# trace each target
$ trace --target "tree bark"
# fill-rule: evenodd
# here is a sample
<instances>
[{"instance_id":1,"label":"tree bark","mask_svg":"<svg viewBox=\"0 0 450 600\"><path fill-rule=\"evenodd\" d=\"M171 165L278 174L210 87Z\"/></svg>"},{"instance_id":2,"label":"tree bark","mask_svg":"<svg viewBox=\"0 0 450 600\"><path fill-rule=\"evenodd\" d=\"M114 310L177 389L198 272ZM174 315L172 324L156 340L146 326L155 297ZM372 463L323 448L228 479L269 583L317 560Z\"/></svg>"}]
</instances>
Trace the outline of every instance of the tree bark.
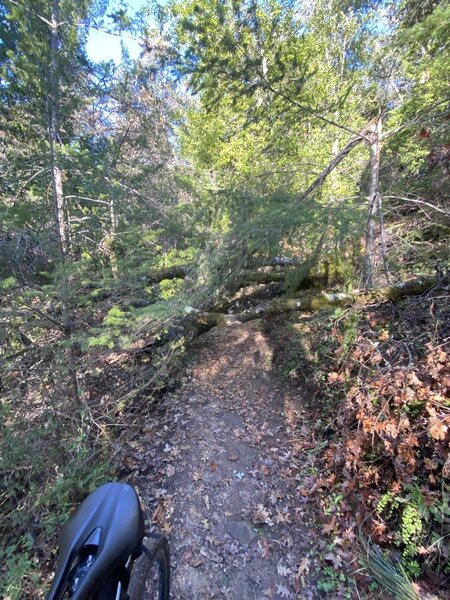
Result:
<instances>
[{"instance_id":1,"label":"tree bark","mask_svg":"<svg viewBox=\"0 0 450 600\"><path fill-rule=\"evenodd\" d=\"M333 293L305 294L296 298L279 298L263 303L258 306L236 314L226 314L222 312L204 311L195 312L184 318L176 321L165 335L156 336L154 331L151 340L142 340L142 347L133 349L133 354L160 351L175 339L183 337L186 344L192 342L195 338L216 326L237 326L243 323L262 318L270 318L290 312L313 312L330 308L336 306L354 306L361 307L390 300L394 302L398 301L405 297L422 294L437 284L442 285L450 285L450 273L444 277L438 280L435 275L422 277L388 287L376 289L362 293L358 290L348 293Z\"/></svg>"},{"instance_id":2,"label":"tree bark","mask_svg":"<svg viewBox=\"0 0 450 600\"><path fill-rule=\"evenodd\" d=\"M115 214L114 196L112 191L109 201L110 227L110 236L108 242L108 248L110 261L111 271L114 279L117 280L119 277L118 263L117 259L116 246L116 240L117 218Z\"/></svg>"},{"instance_id":3,"label":"tree bark","mask_svg":"<svg viewBox=\"0 0 450 600\"><path fill-rule=\"evenodd\" d=\"M184 265L178 265L157 270L148 274L147 278L148 284L155 284L160 282L166 279L184 279L188 274L191 265L188 264Z\"/></svg>"},{"instance_id":4,"label":"tree bark","mask_svg":"<svg viewBox=\"0 0 450 600\"><path fill-rule=\"evenodd\" d=\"M53 200L54 217L57 235L62 255L65 259L69 251L69 240L65 212L65 204L63 191L62 172L58 163L57 148L60 143L59 130L59 67L58 62L59 40L58 25L59 27L59 0L53 0L50 36L50 79L49 102L49 134L50 156L50 166L52 182Z\"/></svg>"},{"instance_id":5,"label":"tree bark","mask_svg":"<svg viewBox=\"0 0 450 600\"><path fill-rule=\"evenodd\" d=\"M278 267L295 266L299 261L299 257L273 256L271 257L249 257L246 261L244 265L245 269L254 269L262 267Z\"/></svg>"},{"instance_id":6,"label":"tree bark","mask_svg":"<svg viewBox=\"0 0 450 600\"><path fill-rule=\"evenodd\" d=\"M408 296L424 293L437 283L435 275L422 277L388 287L375 289L361 294L357 291L348 293L323 293L315 295L306 294L298 298L289 299L279 298L255 308L233 316L237 322L244 322L258 318L274 316L288 312L296 311L303 312L311 312L337 306L345 306L349 305L364 306L375 303L389 300L396 301ZM447 275L440 283L450 283L450 275Z\"/></svg>"},{"instance_id":7,"label":"tree bark","mask_svg":"<svg viewBox=\"0 0 450 600\"><path fill-rule=\"evenodd\" d=\"M275 282L284 282L286 276L286 272L274 271L243 271L239 278L235 282L233 289L237 290L241 288L256 284L267 284Z\"/></svg>"},{"instance_id":8,"label":"tree bark","mask_svg":"<svg viewBox=\"0 0 450 600\"><path fill-rule=\"evenodd\" d=\"M285 273L281 271L251 271L245 270L237 280L235 285L233 285L233 291L253 284L261 284L284 281ZM165 279L182 279L186 278L193 267L191 264L185 264L159 269L148 274L147 279L148 283L158 283ZM276 259L269 259L265 261L251 263L256 267L261 266L280 266L289 265L292 263L288 262L279 265L273 261Z\"/></svg>"},{"instance_id":9,"label":"tree bark","mask_svg":"<svg viewBox=\"0 0 450 600\"><path fill-rule=\"evenodd\" d=\"M386 281L387 285L390 285L389 267L388 266L386 254L386 240L385 231L383 210L381 192L378 196L378 208L380 220L380 236L381 252Z\"/></svg>"},{"instance_id":10,"label":"tree bark","mask_svg":"<svg viewBox=\"0 0 450 600\"><path fill-rule=\"evenodd\" d=\"M374 123L370 135L370 184L369 193L368 216L365 239L365 251L363 273L363 284L366 289L370 289L373 284L373 271L375 232L376 215L380 202L379 179L382 135L382 119L380 114Z\"/></svg>"},{"instance_id":11,"label":"tree bark","mask_svg":"<svg viewBox=\"0 0 450 600\"><path fill-rule=\"evenodd\" d=\"M52 182L54 217L56 230L59 243L62 265L66 262L69 255L70 247L69 231L67 226L65 201L63 192L62 171L59 165L57 150L61 143L59 133L59 63L58 59L59 47L59 0L53 0L50 33L50 75L49 104L49 128L50 166ZM68 310L69 280L64 274L60 290L62 310L62 317L67 346L65 350L65 357L71 383L73 399L80 408L84 406L81 396L78 380L74 346L72 339L72 321Z\"/></svg>"}]
</instances>

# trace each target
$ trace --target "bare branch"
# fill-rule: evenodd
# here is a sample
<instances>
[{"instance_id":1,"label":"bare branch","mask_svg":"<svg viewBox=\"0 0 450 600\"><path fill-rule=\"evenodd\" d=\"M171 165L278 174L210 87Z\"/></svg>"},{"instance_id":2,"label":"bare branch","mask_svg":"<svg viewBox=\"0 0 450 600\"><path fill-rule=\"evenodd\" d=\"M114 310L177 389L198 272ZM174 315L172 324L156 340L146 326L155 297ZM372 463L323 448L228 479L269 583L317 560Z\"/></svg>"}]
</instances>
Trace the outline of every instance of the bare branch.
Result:
<instances>
[{"instance_id":1,"label":"bare branch","mask_svg":"<svg viewBox=\"0 0 450 600\"><path fill-rule=\"evenodd\" d=\"M67 327L54 319L40 310L23 302L20 304L30 311L38 315L52 323L60 330L64 332L68 331L67 330Z\"/></svg>"},{"instance_id":2,"label":"bare branch","mask_svg":"<svg viewBox=\"0 0 450 600\"><path fill-rule=\"evenodd\" d=\"M349 141L344 147L330 162L327 166L307 189L300 195L300 199L304 199L323 183L326 178L342 161L351 151L356 146L364 140L368 140L366 135L373 123L372 119L363 129L352 138Z\"/></svg>"},{"instance_id":3,"label":"bare branch","mask_svg":"<svg viewBox=\"0 0 450 600\"><path fill-rule=\"evenodd\" d=\"M64 197L67 199L73 199L84 200L92 202L109 206L109 202L101 200L83 196L75 195L68 195Z\"/></svg>"},{"instance_id":4,"label":"bare branch","mask_svg":"<svg viewBox=\"0 0 450 600\"><path fill-rule=\"evenodd\" d=\"M52 22L43 17L34 11L26 7L20 3L15 0L9 0L11 3L21 8L25 11L34 15L51 28L53 28L53 26Z\"/></svg>"},{"instance_id":5,"label":"bare branch","mask_svg":"<svg viewBox=\"0 0 450 600\"><path fill-rule=\"evenodd\" d=\"M440 208L437 206L423 200L415 199L406 197L391 195L385 195L384 198L401 200L407 202L426 206L449 217L450 217L450 212Z\"/></svg>"}]
</instances>

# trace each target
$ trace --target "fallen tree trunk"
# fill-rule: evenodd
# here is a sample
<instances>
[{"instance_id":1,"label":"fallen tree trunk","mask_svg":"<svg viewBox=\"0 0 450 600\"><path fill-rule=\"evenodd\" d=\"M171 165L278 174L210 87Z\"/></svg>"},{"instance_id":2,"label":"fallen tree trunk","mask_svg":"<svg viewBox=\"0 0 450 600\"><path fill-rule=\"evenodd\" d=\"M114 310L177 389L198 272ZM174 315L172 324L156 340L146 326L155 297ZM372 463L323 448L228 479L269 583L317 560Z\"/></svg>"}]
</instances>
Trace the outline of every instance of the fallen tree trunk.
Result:
<instances>
[{"instance_id":1,"label":"fallen tree trunk","mask_svg":"<svg viewBox=\"0 0 450 600\"><path fill-rule=\"evenodd\" d=\"M316 294L305 294L296 298L277 298L236 314L227 314L223 312L195 311L183 318L174 321L167 332L160 336L155 336L154 332L151 340L147 340L142 347L133 349L133 354L158 353L164 352L170 343L184 338L184 344L189 344L200 335L217 326L235 326L253 320L261 318L269 318L290 312L313 312L330 308L336 306L354 306L361 307L390 300L395 302L405 297L422 294L436 285L450 285L450 273L441 278L434 276L425 276L388 287L375 289L368 292L362 293L358 290L347 293L332 293L324 292Z\"/></svg>"},{"instance_id":2,"label":"fallen tree trunk","mask_svg":"<svg viewBox=\"0 0 450 600\"><path fill-rule=\"evenodd\" d=\"M249 257L246 261L244 267L246 269L252 269L262 267L279 267L292 266L298 264L300 258L296 257L276 256L272 257Z\"/></svg>"},{"instance_id":3,"label":"fallen tree trunk","mask_svg":"<svg viewBox=\"0 0 450 600\"><path fill-rule=\"evenodd\" d=\"M319 294L306 294L296 298L278 298L253 308L234 315L225 315L221 313L196 313L195 318L201 326L202 332L205 326L213 326L221 324L231 325L265 317L271 317L288 312L296 311L301 312L312 312L336 306L364 306L389 300L397 301L405 297L424 293L437 284L445 285L450 283L450 274L438 280L435 276L425 276L388 287L375 289L368 292L362 293L357 290L349 293L333 293L323 292Z\"/></svg>"},{"instance_id":4,"label":"fallen tree trunk","mask_svg":"<svg viewBox=\"0 0 450 600\"><path fill-rule=\"evenodd\" d=\"M249 286L255 284L266 284L276 282L282 282L285 280L286 274L285 272L275 271L254 271L256 272L246 271L248 272L243 272L241 276L236 280L234 288L238 289Z\"/></svg>"},{"instance_id":5,"label":"fallen tree trunk","mask_svg":"<svg viewBox=\"0 0 450 600\"><path fill-rule=\"evenodd\" d=\"M330 162L310 185L310 186L299 195L297 199L301 201L305 199L317 188L321 186L327 177L344 159L357 145L364 141L369 141L367 135L373 124L372 120L358 133L353 136L342 149ZM182 266L171 267L157 271L148 275L148 279L149 283L158 283L164 279L185 278L189 269L189 265L180 265ZM269 259L249 259L248 266L280 266L289 266L297 264L297 258L281 257L277 256ZM252 283L267 283L277 281L277 279L268 279L263 280L266 274L258 272L255 276L256 280L260 274L262 281L251 281L242 277L239 279L240 287L244 287ZM320 247L322 242L319 242Z\"/></svg>"},{"instance_id":6,"label":"fallen tree trunk","mask_svg":"<svg viewBox=\"0 0 450 600\"><path fill-rule=\"evenodd\" d=\"M153 284L158 283L166 279L184 279L187 275L191 265L187 264L188 265L180 265L164 268L148 274L147 279L148 283Z\"/></svg>"},{"instance_id":7,"label":"fallen tree trunk","mask_svg":"<svg viewBox=\"0 0 450 600\"><path fill-rule=\"evenodd\" d=\"M238 278L230 289L231 293L248 286L275 283L284 283L289 276L296 277L297 269L289 269L285 271L267 271L245 272ZM299 280L295 286L295 290L305 289L324 284L323 277L310 275L310 271L317 263L317 256L314 259L300 265L298 268L304 274L299 276ZM304 269L302 270L303 265Z\"/></svg>"},{"instance_id":8,"label":"fallen tree trunk","mask_svg":"<svg viewBox=\"0 0 450 600\"><path fill-rule=\"evenodd\" d=\"M283 281L285 277L285 273L280 271L243 271L241 276L236 281L236 285L233 286L236 290L253 284L263 284ZM165 279L174 279L178 278L183 279L187 276L192 268L191 264L184 264L165 268L152 272L147 275L147 279L149 283L158 283ZM291 263L275 265L272 261L266 265L258 265L261 266L289 266Z\"/></svg>"},{"instance_id":9,"label":"fallen tree trunk","mask_svg":"<svg viewBox=\"0 0 450 600\"><path fill-rule=\"evenodd\" d=\"M206 311L226 313L233 306L239 303L253 302L256 300L265 300L281 295L285 289L286 285L286 276L294 275L294 272L288 271L287 273L279 272L260 272L248 273L244 275L239 279L235 281L234 285L229 287L221 298L216 300L208 306L203 308ZM296 285L295 291L306 290L313 288L323 287L324 283L324 277L320 276L309 276L302 277ZM244 293L238 291L253 285L253 289Z\"/></svg>"},{"instance_id":10,"label":"fallen tree trunk","mask_svg":"<svg viewBox=\"0 0 450 600\"><path fill-rule=\"evenodd\" d=\"M256 303L270 300L281 295L284 290L284 282L273 282L270 283L253 287L249 291L245 291L245 288L228 297L224 297L220 300L218 300L212 304L210 308L206 307L202 310L208 312L208 311L224 313L229 312L234 313L239 311L239 306L251 305Z\"/></svg>"}]
</instances>

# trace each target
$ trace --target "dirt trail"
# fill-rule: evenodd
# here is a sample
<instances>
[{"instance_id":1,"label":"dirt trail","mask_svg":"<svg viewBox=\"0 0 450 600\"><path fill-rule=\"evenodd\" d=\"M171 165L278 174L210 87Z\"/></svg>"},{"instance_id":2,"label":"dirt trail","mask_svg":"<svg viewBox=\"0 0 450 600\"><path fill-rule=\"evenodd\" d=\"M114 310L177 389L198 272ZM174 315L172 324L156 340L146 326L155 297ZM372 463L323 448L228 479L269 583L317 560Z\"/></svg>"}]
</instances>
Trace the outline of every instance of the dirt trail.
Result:
<instances>
[{"instance_id":1,"label":"dirt trail","mask_svg":"<svg viewBox=\"0 0 450 600\"><path fill-rule=\"evenodd\" d=\"M203 336L195 347L190 380L174 394L169 394L135 440L127 442L128 477L138 488L154 524L169 535L173 569L173 598L178 600L223 598L235 600L262 600L268 598L317 598L317 594L307 583L308 574L315 569L308 552L317 541L317 535L311 525L316 519L306 497L313 478L308 476L310 455L302 452L308 445L308 416L294 391L272 372L272 350L259 321L243 325L216 329Z\"/></svg>"}]
</instances>

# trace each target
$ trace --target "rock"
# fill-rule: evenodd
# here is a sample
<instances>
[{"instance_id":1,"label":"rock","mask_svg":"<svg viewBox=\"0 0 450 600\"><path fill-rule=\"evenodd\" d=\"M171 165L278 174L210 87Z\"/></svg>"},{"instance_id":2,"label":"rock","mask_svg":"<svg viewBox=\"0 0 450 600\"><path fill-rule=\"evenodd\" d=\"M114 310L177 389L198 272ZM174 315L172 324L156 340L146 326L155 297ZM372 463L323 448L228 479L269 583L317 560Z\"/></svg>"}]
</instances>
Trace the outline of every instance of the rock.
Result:
<instances>
[{"instance_id":1,"label":"rock","mask_svg":"<svg viewBox=\"0 0 450 600\"><path fill-rule=\"evenodd\" d=\"M248 545L251 541L257 537L257 533L253 527L248 523L244 521L238 522L234 522L232 521L225 524L225 528L229 535L233 537L239 541L243 545Z\"/></svg>"},{"instance_id":2,"label":"rock","mask_svg":"<svg viewBox=\"0 0 450 600\"><path fill-rule=\"evenodd\" d=\"M192 598L203 598L208 597L208 592L210 585L206 576L196 567L185 565L178 576L183 589L188 590Z\"/></svg>"},{"instance_id":3,"label":"rock","mask_svg":"<svg viewBox=\"0 0 450 600\"><path fill-rule=\"evenodd\" d=\"M238 444L238 449L240 458L240 462L245 466L248 467L252 465L257 455L256 450L244 444Z\"/></svg>"},{"instance_id":4,"label":"rock","mask_svg":"<svg viewBox=\"0 0 450 600\"><path fill-rule=\"evenodd\" d=\"M223 562L221 557L216 553L210 549L208 548L202 547L200 550L200 554L204 557L213 562L220 564Z\"/></svg>"},{"instance_id":5,"label":"rock","mask_svg":"<svg viewBox=\"0 0 450 600\"><path fill-rule=\"evenodd\" d=\"M220 417L222 421L232 429L237 427L243 429L244 429L244 422L242 418L239 414L235 413L223 413L221 417Z\"/></svg>"}]
</instances>

